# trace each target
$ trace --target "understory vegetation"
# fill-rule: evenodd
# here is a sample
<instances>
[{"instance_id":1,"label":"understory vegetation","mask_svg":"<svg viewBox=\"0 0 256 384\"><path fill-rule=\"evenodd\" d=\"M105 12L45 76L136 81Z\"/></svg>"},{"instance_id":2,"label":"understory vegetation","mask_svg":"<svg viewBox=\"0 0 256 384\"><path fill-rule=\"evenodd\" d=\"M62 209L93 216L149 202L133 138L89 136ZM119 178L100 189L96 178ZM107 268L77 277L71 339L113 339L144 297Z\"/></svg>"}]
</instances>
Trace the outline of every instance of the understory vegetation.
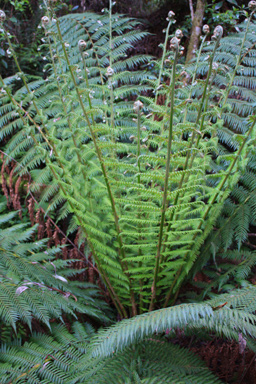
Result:
<instances>
[{"instance_id":1,"label":"understory vegetation","mask_svg":"<svg viewBox=\"0 0 256 384\"><path fill-rule=\"evenodd\" d=\"M214 337L230 339L238 343L241 357L247 349L256 352L255 247L249 236L256 225L256 169L255 154L256 120L255 110L256 2L250 1L244 21L236 26L236 32L223 38L223 28L219 25L213 30L204 24L200 46L193 61L184 65L181 29L170 35L176 16L169 10L160 61L148 55L134 54L133 47L147 37L138 20L113 12L113 3L99 15L94 13L73 14L57 17L58 1L44 1L41 23L44 33L40 48L45 54L42 74L36 75L24 71L6 26L6 14L0 10L1 33L10 59L17 69L14 76L0 77L1 194L0 199L0 359L1 383L100 383L223 383L196 355L179 343L179 337L204 340Z\"/></svg>"}]
</instances>

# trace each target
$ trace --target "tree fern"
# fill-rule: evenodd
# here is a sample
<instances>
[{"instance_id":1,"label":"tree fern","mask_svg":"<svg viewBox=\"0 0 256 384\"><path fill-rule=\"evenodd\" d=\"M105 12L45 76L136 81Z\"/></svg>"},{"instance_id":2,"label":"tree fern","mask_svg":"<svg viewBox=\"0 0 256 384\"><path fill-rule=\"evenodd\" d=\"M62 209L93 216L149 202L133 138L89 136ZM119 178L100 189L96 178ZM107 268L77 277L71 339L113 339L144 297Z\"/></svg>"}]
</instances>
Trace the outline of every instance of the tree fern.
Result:
<instances>
[{"instance_id":1,"label":"tree fern","mask_svg":"<svg viewBox=\"0 0 256 384\"><path fill-rule=\"evenodd\" d=\"M28 76L21 71L8 34L7 39L18 69L17 75L1 81L0 115L1 139L5 144L5 161L16 158L18 175L32 174L31 192L39 196L40 203L59 220L66 219L69 234L80 226L80 242L85 240L121 318L151 311L95 333L90 325L73 324L71 334L64 326L52 325L52 335L33 333L29 341L19 340L9 333L11 325L19 336L24 332L21 323L31 328L32 319L50 327L50 319L80 312L97 320L108 321L102 311L105 307L90 283L68 282L67 277L77 272L67 267L70 261L55 259L59 249L45 249L46 240L30 241L35 229L15 222L15 213L0 214L1 233L0 238L1 254L0 271L1 339L8 342L1 345L0 368L3 383L104 383L108 382L133 383L220 383L195 356L171 342L176 330L182 330L185 335L209 332L244 342L255 351L255 287L248 284L241 290L221 295L210 294L211 300L179 305L154 311L157 306L167 306L175 301L182 284L206 264L210 253L225 251L223 261L214 260L215 268L222 268L220 279L211 269L207 276L215 279L209 288L224 288L230 276L241 282L255 264L255 255L245 251L242 245L246 238L249 225L254 223L254 159L255 120L254 111L254 36L253 12L248 21L240 26L240 33L223 39L221 26L214 30L212 42L207 42L208 34L203 38L196 62L185 67L179 63L181 31L177 31L170 44L171 53L166 50L173 14L170 12L162 61L156 64L157 77L138 69L150 59L146 56L124 57L137 41L145 35L137 30L138 22L127 17L111 14L112 1L108 15L70 15L57 19L53 9L49 6L41 23L45 29L45 45L49 52L45 79ZM242 254L228 247L235 241L244 257L239 267L235 263ZM217 230L207 240L201 254L200 249L215 224ZM234 262L232 270L227 259Z\"/></svg>"},{"instance_id":2,"label":"tree fern","mask_svg":"<svg viewBox=\"0 0 256 384\"><path fill-rule=\"evenodd\" d=\"M236 77L246 48L251 47L250 20L246 24L245 31L221 46L232 46L226 51L233 53L241 42L237 60L233 60L234 68L231 76L226 70L220 43L223 29L219 26L214 30L213 42L200 50L201 59L186 69L196 82L184 84L182 77L185 69L178 62L181 35L179 30L171 40L171 54L164 68L160 66L160 77L154 80L145 72L127 70L136 63L146 62L147 58L120 60L122 56L142 34L131 30L137 23L132 20L127 28L127 19L118 16L73 15L56 20L53 8L47 8L48 14L42 20L48 42L52 63L48 65L48 80L33 92L34 87L20 70L14 51L12 51L24 86L15 93L10 79L1 80L4 89L3 106L9 101L14 106L3 107L3 122L6 121L5 111L14 109L10 124L14 126L17 117L21 128L6 146L8 154L19 159L21 172L37 169L31 191L40 191L43 182L48 183L41 202L49 202L49 209L61 208L60 218L73 214L70 229L79 226L101 274L102 278L121 317L125 317L153 309L157 305L167 306L175 300L181 286L197 259L200 248L213 226L227 197L245 168L254 133L253 98L243 90L246 106L232 98L233 84L240 85ZM220 151L218 144L218 132L225 132L225 118L232 109L234 113L245 119L244 131L229 139L233 146L233 152ZM153 97L142 95L133 105L121 97L131 97L153 88L157 94ZM158 102L158 96L165 100L161 106ZM11 40L6 36L11 48ZM199 75L206 79L200 80Z\"/></svg>"}]
</instances>

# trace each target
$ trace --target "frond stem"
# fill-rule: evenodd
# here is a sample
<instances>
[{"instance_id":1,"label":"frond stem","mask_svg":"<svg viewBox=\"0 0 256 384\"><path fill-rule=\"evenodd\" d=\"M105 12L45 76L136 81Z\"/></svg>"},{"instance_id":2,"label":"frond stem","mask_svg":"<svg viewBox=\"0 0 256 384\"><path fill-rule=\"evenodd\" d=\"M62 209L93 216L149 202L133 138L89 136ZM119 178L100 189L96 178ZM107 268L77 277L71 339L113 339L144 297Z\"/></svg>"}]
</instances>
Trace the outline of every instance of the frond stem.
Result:
<instances>
[{"instance_id":1,"label":"frond stem","mask_svg":"<svg viewBox=\"0 0 256 384\"><path fill-rule=\"evenodd\" d=\"M204 36L202 42L201 42L199 50L195 67L193 75L191 82L191 85L188 97L188 99L191 99L192 93L193 85L195 82L197 71L199 64L202 51L204 43L208 35L208 34ZM186 121L188 111L188 107L187 109L186 107L183 120L183 123L187 122Z\"/></svg>"},{"instance_id":2,"label":"frond stem","mask_svg":"<svg viewBox=\"0 0 256 384\"><path fill-rule=\"evenodd\" d=\"M175 83L176 67L178 57L179 47L175 51L172 73L171 95L170 102L170 112L169 129L169 133L167 149L167 153L166 168L164 186L162 207L161 212L161 216L159 234L156 259L154 271L154 275L152 287L152 292L150 305L149 310L151 312L154 308L156 296L157 282L158 278L159 264L161 256L161 251L164 231L164 227L167 204L168 185L170 168L171 152L173 136L173 128L174 106Z\"/></svg>"},{"instance_id":3,"label":"frond stem","mask_svg":"<svg viewBox=\"0 0 256 384\"><path fill-rule=\"evenodd\" d=\"M110 0L109 3L109 65L112 69L112 48L113 50L112 41L112 8L114 4L113 5L112 0ZM111 117L110 119L111 123L110 125L113 130L114 130L115 125L114 118L114 95L112 78L111 76L109 80L110 90L110 99ZM112 137L113 142L114 142L113 138L113 134Z\"/></svg>"},{"instance_id":4,"label":"frond stem","mask_svg":"<svg viewBox=\"0 0 256 384\"><path fill-rule=\"evenodd\" d=\"M167 42L168 42L170 26L172 25L173 21L174 20L170 20L168 23L168 24L165 35L165 39L163 52L162 57L159 74L156 90L155 99L155 104L157 101L158 91L161 83L161 79L163 71L164 63L166 55L167 47Z\"/></svg>"},{"instance_id":5,"label":"frond stem","mask_svg":"<svg viewBox=\"0 0 256 384\"><path fill-rule=\"evenodd\" d=\"M236 65L233 72L227 89L225 93L225 98L222 105L222 110L227 102L230 90L233 84L237 69L240 63L243 49L245 44L248 31L251 20L254 13L255 12L252 12L247 22L246 29L244 35L244 36L240 49ZM204 221L206 217L207 216L219 193L222 189L225 183L230 175L232 171L246 142L247 139L245 139L236 155L231 166L231 167L218 188L218 191L214 196L212 201L210 201L207 209L203 217ZM171 288L173 289L179 276L181 272L181 268L175 278L175 279ZM195 153L194 155L193 153L190 165L191 168L193 165L193 161L195 157ZM247 138L248 138L252 131L253 127L253 124L252 126L248 133L247 134ZM198 147L200 139L199 135L197 139L196 147ZM201 221L197 229L200 229L202 225ZM204 120L204 115L202 121L203 122ZM185 259L187 256L186 254ZM209 99L209 94L208 97ZM220 101L219 104L221 103ZM202 127L202 122L201 125ZM201 132L201 127L200 130Z\"/></svg>"},{"instance_id":6,"label":"frond stem","mask_svg":"<svg viewBox=\"0 0 256 384\"><path fill-rule=\"evenodd\" d=\"M55 77L56 78L58 90L60 98L67 122L70 130L73 143L76 149L76 155L79 163L83 165L83 161L82 160L78 148L79 150L79 148L76 141L72 126L70 120L68 112L65 104L63 98L61 89L60 84L57 73L56 68L54 61L51 44L50 39L48 36L48 41L50 49L50 54ZM86 180L86 176L83 168L82 167L82 171L84 179ZM64 79L65 84L66 84L66 80Z\"/></svg>"},{"instance_id":7,"label":"frond stem","mask_svg":"<svg viewBox=\"0 0 256 384\"><path fill-rule=\"evenodd\" d=\"M138 173L137 180L139 185L141 183L140 172L141 174L140 161L141 148L140 139L141 119L141 115L140 108L138 108L137 121L137 154L136 158L138 169ZM143 287L143 283L141 279L139 281L140 288L139 303L139 313L143 312L142 311L143 303L143 297L142 293ZM138 224L138 230L139 234L138 239L139 245L141 241L141 224ZM140 257L142 255L141 248L140 247L138 253ZM142 218L141 217L141 213L139 208L138 219ZM143 262L139 262L139 267L141 267Z\"/></svg>"}]
</instances>

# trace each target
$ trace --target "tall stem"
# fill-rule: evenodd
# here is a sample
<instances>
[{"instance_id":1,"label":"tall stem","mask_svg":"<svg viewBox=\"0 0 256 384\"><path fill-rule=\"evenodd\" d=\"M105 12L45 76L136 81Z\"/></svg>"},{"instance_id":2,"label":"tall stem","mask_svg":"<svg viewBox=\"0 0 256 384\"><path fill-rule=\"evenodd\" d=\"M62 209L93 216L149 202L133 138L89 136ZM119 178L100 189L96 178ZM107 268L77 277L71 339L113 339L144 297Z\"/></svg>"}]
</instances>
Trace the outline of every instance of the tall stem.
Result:
<instances>
[{"instance_id":1,"label":"tall stem","mask_svg":"<svg viewBox=\"0 0 256 384\"><path fill-rule=\"evenodd\" d=\"M67 120L68 125L71 135L73 143L76 149L76 154L79 164L83 164L82 158L81 158L79 150L82 146L78 146L73 130L67 108L62 95L62 92L56 68L54 61L52 50L52 46L49 36L48 38L48 42L50 50L50 54L54 73L57 84L59 95L62 105L65 116ZM84 179L85 180L86 180L86 176L83 168L82 167L82 172ZM66 80L64 79L65 84L66 84ZM58 46L55 43L56 47Z\"/></svg>"},{"instance_id":2,"label":"tall stem","mask_svg":"<svg viewBox=\"0 0 256 384\"><path fill-rule=\"evenodd\" d=\"M138 107L137 122L137 151L136 158L138 170L138 172L137 181L139 185L141 183L141 179L140 175L141 171L140 162L141 146L140 141L141 117L140 107L139 109ZM143 297L142 293L143 287L143 282L140 278L139 284L140 286L139 305L139 313L143 312L142 311L143 305ZM138 227L138 234L139 234L138 239L139 245L142 239L141 234L141 225L139 222ZM139 207L138 219L140 220L141 218L141 212ZM138 255L140 256L142 255L141 248L139 248ZM143 262L139 262L139 267L141 267Z\"/></svg>"},{"instance_id":3,"label":"tall stem","mask_svg":"<svg viewBox=\"0 0 256 384\"><path fill-rule=\"evenodd\" d=\"M167 205L168 183L169 178L170 166L171 152L173 136L173 128L174 106L175 83L176 67L179 49L179 45L176 49L174 56L174 60L172 72L171 96L170 101L170 109L169 132L167 150L166 168L164 185L163 200L162 204L160 225L158 241L156 259L154 271L154 276L153 280L151 301L149 311L152 311L154 308L156 296L157 282L158 279L159 263L161 255L162 243L163 239L165 218Z\"/></svg>"},{"instance_id":4,"label":"tall stem","mask_svg":"<svg viewBox=\"0 0 256 384\"><path fill-rule=\"evenodd\" d=\"M112 0L110 0L109 3L109 65L111 69L112 67L112 52L113 48L112 37L112 8L114 4L113 5ZM111 101L110 99L111 116L110 120L111 124L110 125L113 130L114 130L115 123L114 120L114 97L113 86L112 77L110 77L109 81L110 89L110 93ZM113 139L113 134L112 137Z\"/></svg>"},{"instance_id":5,"label":"tall stem","mask_svg":"<svg viewBox=\"0 0 256 384\"><path fill-rule=\"evenodd\" d=\"M245 33L240 47L239 56L238 54L236 65L233 71L228 85L223 96L219 101L219 106L221 106L223 112L226 102L227 104L229 94L235 78L238 67L240 64L241 59L243 50L245 44L248 31L251 20L254 13L255 12L252 12L247 22ZM193 165L193 162L195 157L195 153L194 153L191 158L190 169ZM196 146L195 147L197 148L199 144L201 138L200 134L197 138ZM204 122L204 118L203 116L199 131L201 131L203 127ZM209 93L208 95L208 100L209 98ZM223 115L223 113L222 111L222 115ZM206 112L206 107L205 110Z\"/></svg>"},{"instance_id":6,"label":"tall stem","mask_svg":"<svg viewBox=\"0 0 256 384\"><path fill-rule=\"evenodd\" d=\"M199 124L201 116L203 112L203 110L206 110L206 107L208 103L209 95L209 93L207 97L207 91L210 79L210 77L212 73L212 67L214 58L219 42L220 38L216 42L213 52L210 58L209 67L207 77L205 81L203 93L198 112L196 121L194 125L196 130L198 124ZM196 136L195 129L192 134L191 140L188 149L187 147L187 152L184 166L184 170L188 170L188 165L191 154L191 149L193 148L193 144ZM167 229L167 233L165 237L165 242L167 241L168 233L170 229L175 216L175 210L173 210L170 217L169 222ZM184 182L185 177L185 173L183 173L179 182L178 188L178 192L182 187ZM173 206L174 205L175 206L178 204L180 196L180 192L179 191L176 195ZM164 244L163 252L165 252L166 247ZM194 73L193 79L195 80L195 75ZM192 166L193 165L190 165L190 170ZM197 64L196 69L198 65L198 61ZM202 49L203 45L201 45ZM201 135L199 135L200 139Z\"/></svg>"},{"instance_id":7,"label":"tall stem","mask_svg":"<svg viewBox=\"0 0 256 384\"><path fill-rule=\"evenodd\" d=\"M170 26L172 25L173 21L174 20L170 19L168 24L165 35L165 39L164 46L161 63L160 68L157 85L156 90L155 98L155 102L157 102L157 98L159 89L160 88L161 80L163 72L164 63L166 55L167 47L167 42L168 42Z\"/></svg>"},{"instance_id":8,"label":"tall stem","mask_svg":"<svg viewBox=\"0 0 256 384\"><path fill-rule=\"evenodd\" d=\"M204 36L201 43L197 58L196 64L194 70L193 76L191 81L191 85L188 97L188 99L191 99L193 87L193 83L194 84L196 79L197 71L200 61L201 56L204 43L208 35L208 34ZM185 113L183 119L183 123L185 123L187 118L188 108L186 108Z\"/></svg>"}]
</instances>

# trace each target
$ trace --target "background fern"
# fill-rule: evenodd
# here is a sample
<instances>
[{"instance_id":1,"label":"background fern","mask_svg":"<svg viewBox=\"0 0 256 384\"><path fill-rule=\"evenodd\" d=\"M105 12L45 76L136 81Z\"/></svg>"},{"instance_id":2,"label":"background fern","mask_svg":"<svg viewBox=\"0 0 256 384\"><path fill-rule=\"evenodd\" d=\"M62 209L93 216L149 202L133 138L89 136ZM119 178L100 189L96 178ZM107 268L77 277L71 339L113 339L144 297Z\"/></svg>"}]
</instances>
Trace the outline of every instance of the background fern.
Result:
<instances>
[{"instance_id":1,"label":"background fern","mask_svg":"<svg viewBox=\"0 0 256 384\"><path fill-rule=\"evenodd\" d=\"M170 342L177 329L182 329L185 335L188 331L207 330L214 330L218 334L238 339L240 334L255 350L255 314L255 304L253 299L255 295L255 286L248 289L240 290L228 295L221 295L210 301L200 304L184 304L142 315L116 324L110 328L95 333L91 326L87 324L73 323L71 335L64 326L52 326L52 336L33 334L31 340L23 345L16 343L12 345L3 345L1 349L1 368L3 384L13 380L20 382L71 383L103 383L107 382L124 383L163 383L176 381L180 383L217 383L221 382L208 371L202 362L190 352ZM159 335L167 332L168 336L152 336L156 333Z\"/></svg>"},{"instance_id":2,"label":"background fern","mask_svg":"<svg viewBox=\"0 0 256 384\"><path fill-rule=\"evenodd\" d=\"M52 383L103 383L107 382L124 383L163 383L176 381L183 384L203 382L212 383L220 383L198 358L191 353L177 346L166 342L162 339L151 339L108 358L102 359L90 359L87 348L94 331L87 324L83 326L78 323L73 323L71 335L63 326L53 326L52 336L33 334L30 342L23 345L7 346L2 346L0 370L2 374L2 380L3 384L13 381L17 381L21 383L33 382Z\"/></svg>"},{"instance_id":3,"label":"background fern","mask_svg":"<svg viewBox=\"0 0 256 384\"><path fill-rule=\"evenodd\" d=\"M25 324L31 329L33 320L37 320L51 328L49 319L54 318L61 320L64 313L69 314L75 317L78 312L83 313L100 321L108 321L103 312L106 306L100 298L96 289L92 284L75 281L68 281L67 278L76 275L78 271L70 268L73 260L63 260L56 258L61 248L47 248L47 240L30 241L37 227L30 228L28 223L20 223L16 220L17 212L1 213L0 218L1 231L0 236L0 250L1 254L0 271L0 322L6 327L11 326L16 330L17 321ZM1 203L0 210L5 212L6 204Z\"/></svg>"}]
</instances>

